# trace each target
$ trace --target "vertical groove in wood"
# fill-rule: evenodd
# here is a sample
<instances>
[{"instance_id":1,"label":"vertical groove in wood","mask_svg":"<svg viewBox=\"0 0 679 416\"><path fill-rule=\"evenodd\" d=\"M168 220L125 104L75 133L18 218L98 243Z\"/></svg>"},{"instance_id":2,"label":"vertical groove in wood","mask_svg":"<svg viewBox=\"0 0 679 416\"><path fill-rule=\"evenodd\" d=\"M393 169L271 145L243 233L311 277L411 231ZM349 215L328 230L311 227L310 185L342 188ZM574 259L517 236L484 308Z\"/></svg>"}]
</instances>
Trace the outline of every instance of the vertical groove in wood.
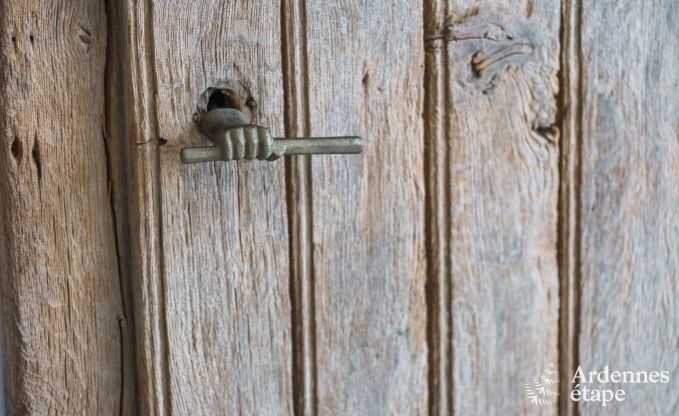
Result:
<instances>
[{"instance_id":1,"label":"vertical groove in wood","mask_svg":"<svg viewBox=\"0 0 679 416\"><path fill-rule=\"evenodd\" d=\"M429 415L452 415L453 404L452 355L451 281L450 268L451 257L449 249L450 229L449 213L450 207L449 147L447 143L448 119L445 115L449 108L449 98L447 88L447 63L446 42L444 38L445 26L446 4L441 0L429 0L424 3L425 87L424 127L425 139L424 146L425 152L426 210L425 214L427 254L427 319L429 406Z\"/></svg>"},{"instance_id":2,"label":"vertical groove in wood","mask_svg":"<svg viewBox=\"0 0 679 416\"><path fill-rule=\"evenodd\" d=\"M117 169L123 171L119 178L118 193L126 196L118 205L127 221L119 225L118 233L124 235L124 248L122 254L127 263L134 304L134 319L139 414L161 415L170 414L169 369L167 359L167 335L165 319L165 303L163 272L163 261L158 153L161 142L157 135L157 121L154 96L157 90L153 49L152 0L119 2L108 0L107 7L110 31L109 59L107 67L107 129L112 141L118 145L116 157L121 158Z\"/></svg>"},{"instance_id":3,"label":"vertical groove in wood","mask_svg":"<svg viewBox=\"0 0 679 416\"><path fill-rule=\"evenodd\" d=\"M580 165L582 109L581 93L581 78L580 17L582 6L580 0L562 0L561 9L561 55L559 79L558 111L557 118L560 129L560 174L558 251L560 289L559 342L559 415L564 416L573 416L577 414L577 402L570 399L570 393L573 387L570 383L578 362L580 255L580 223L579 219L581 174Z\"/></svg>"},{"instance_id":4,"label":"vertical groove in wood","mask_svg":"<svg viewBox=\"0 0 679 416\"><path fill-rule=\"evenodd\" d=\"M290 279L293 382L293 391L295 415L313 415L317 413L315 351L314 287L312 237L312 199L310 176L310 156L286 157L286 183L290 241ZM306 41L306 20L305 0L283 0L282 5L282 18L283 78L285 93L285 132L288 137L309 137L309 118L308 75Z\"/></svg>"},{"instance_id":5,"label":"vertical groove in wood","mask_svg":"<svg viewBox=\"0 0 679 416\"><path fill-rule=\"evenodd\" d=\"M123 91L122 80L113 69L118 65L122 51L119 46L116 16L117 12L111 9L111 3L107 0L104 4L107 18L107 34L106 51L107 55L104 84L105 113L102 128L105 139L106 162L109 185L109 194L114 230L116 237L116 252L119 274L119 282L122 305L123 316L118 318L121 337L121 343L122 380L128 380L133 387L131 397L126 396L124 390L121 391L121 401L120 415L137 414L138 404L136 386L136 353L135 349L136 339L134 319L134 284L131 278L129 243L129 235L127 201L128 147L123 136L111 135L111 131L115 131L115 125L121 122L116 111L124 98L113 91Z\"/></svg>"},{"instance_id":6,"label":"vertical groove in wood","mask_svg":"<svg viewBox=\"0 0 679 416\"><path fill-rule=\"evenodd\" d=\"M152 337L144 347L149 347L147 363L152 363L149 374L152 378L148 392L150 396L147 404L160 415L174 415L172 382L169 356L170 340L169 336L166 286L167 282L162 202L161 161L161 147L165 139L160 136L160 126L157 97L159 93L156 57L156 38L154 28L154 0L141 0L142 18L129 7L130 17L140 19L137 29L143 27L144 32L138 37L144 40L144 49L138 51L137 60L142 55L137 92L144 98L143 118L146 135L136 136L142 139L142 146L148 145L147 154L140 150L136 163L139 165L138 172L133 169L138 181L136 191L143 193L144 199L138 199L137 213L140 217L136 223L145 225L147 229L139 233L141 244L148 244L148 247L139 249L140 256L149 255L149 259L140 259L146 278L141 281L146 286L143 291L145 296L140 306L145 318L149 320L149 328L144 332Z\"/></svg>"}]
</instances>

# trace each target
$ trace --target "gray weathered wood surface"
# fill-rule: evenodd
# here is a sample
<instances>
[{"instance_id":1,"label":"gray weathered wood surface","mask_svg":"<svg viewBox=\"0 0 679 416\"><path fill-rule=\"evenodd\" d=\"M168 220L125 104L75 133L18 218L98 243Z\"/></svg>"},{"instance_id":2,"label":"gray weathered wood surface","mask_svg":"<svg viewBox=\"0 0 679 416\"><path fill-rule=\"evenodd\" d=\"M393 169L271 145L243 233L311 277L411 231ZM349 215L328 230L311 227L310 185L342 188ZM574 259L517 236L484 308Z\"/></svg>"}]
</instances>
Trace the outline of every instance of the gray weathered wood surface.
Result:
<instances>
[{"instance_id":1,"label":"gray weathered wood surface","mask_svg":"<svg viewBox=\"0 0 679 416\"><path fill-rule=\"evenodd\" d=\"M426 276L424 207L423 124L422 120L424 51L422 36L422 4L416 0L397 4L390 1L338 3L310 0L306 2L310 133L315 134L358 134L364 137L366 149L362 156L313 157L311 162L312 214L312 248L316 335L317 399L319 414L424 414L427 408L427 373L425 284Z\"/></svg>"},{"instance_id":2,"label":"gray weathered wood surface","mask_svg":"<svg viewBox=\"0 0 679 416\"><path fill-rule=\"evenodd\" d=\"M580 258L579 276L580 302L579 308L578 361L584 368L599 369L606 365L613 369L671 371L670 383L635 385L609 384L608 388L623 388L627 391L624 405L612 406L610 414L632 415L636 414L679 415L679 225L679 58L679 3L665 0L651 3L606 1L584 1L579 24L581 38L578 59L581 90L577 101L572 103L581 131L579 205L579 235L577 245ZM583 415L600 414L600 407L593 403L579 406Z\"/></svg>"},{"instance_id":3,"label":"gray weathered wood surface","mask_svg":"<svg viewBox=\"0 0 679 416\"><path fill-rule=\"evenodd\" d=\"M158 148L158 199L146 201L156 205L161 215L158 231L162 255L162 290L159 294L164 311L167 389L169 410L181 414L288 413L292 411L288 241L284 169L283 164L255 163L207 164L188 167L181 164L177 156L181 146L209 143L197 131L191 120L198 94L224 78L236 79L247 86L258 104L253 121L270 127L275 134L283 132L283 94L281 69L280 8L278 2L241 2L199 1L181 5L167 1L154 1L147 25L152 24L152 72L156 78L145 88L153 88L156 123L155 137L137 138L137 142L167 140L167 144Z\"/></svg>"},{"instance_id":4,"label":"gray weathered wood surface","mask_svg":"<svg viewBox=\"0 0 679 416\"><path fill-rule=\"evenodd\" d=\"M428 103L427 107L430 173L430 186L433 256L432 261L436 304L430 305L436 324L434 370L439 372L438 389L432 392L432 403L438 414L517 414L529 411L530 404L524 398L524 385L536 373L558 359L557 334L559 288L556 256L559 146L556 126L559 56L559 4L555 1L506 6L500 1L470 2L430 2L426 31L428 54ZM543 411L553 415L555 407Z\"/></svg>"},{"instance_id":5,"label":"gray weathered wood surface","mask_svg":"<svg viewBox=\"0 0 679 416\"><path fill-rule=\"evenodd\" d=\"M109 90L125 94L113 110L126 124L116 130L121 149L129 160L123 186L131 197L128 205L130 273L135 294L139 404L141 413L159 414L176 413L181 414L288 413L292 411L288 244L284 165L260 163L184 166L179 163L178 150L185 145L208 144L190 121L200 92L228 77L246 84L258 103L254 120L282 134L283 126L280 27L276 22L281 10L277 4L194 2L178 10L173 3L157 1L143 5L124 1L109 8L117 31L111 37L122 52L111 59L120 78Z\"/></svg>"},{"instance_id":6,"label":"gray weathered wood surface","mask_svg":"<svg viewBox=\"0 0 679 416\"><path fill-rule=\"evenodd\" d=\"M352 2L305 0L256 1L82 0L67 5L13 0L0 3L0 281L5 409L8 414L432 414L600 414L599 406L568 401L574 367L671 371L670 383L625 386L627 400L608 409L611 414L678 414L679 381L679 170L679 8L673 1L524 0L510 4L497 0L427 0ZM190 120L200 93L228 78L245 84L257 106L242 109L276 136L361 134L366 143L364 155L300 157L277 161L180 165L180 147L209 144ZM525 397L524 384L553 362L562 378L559 401L536 409Z\"/></svg>"}]
</instances>

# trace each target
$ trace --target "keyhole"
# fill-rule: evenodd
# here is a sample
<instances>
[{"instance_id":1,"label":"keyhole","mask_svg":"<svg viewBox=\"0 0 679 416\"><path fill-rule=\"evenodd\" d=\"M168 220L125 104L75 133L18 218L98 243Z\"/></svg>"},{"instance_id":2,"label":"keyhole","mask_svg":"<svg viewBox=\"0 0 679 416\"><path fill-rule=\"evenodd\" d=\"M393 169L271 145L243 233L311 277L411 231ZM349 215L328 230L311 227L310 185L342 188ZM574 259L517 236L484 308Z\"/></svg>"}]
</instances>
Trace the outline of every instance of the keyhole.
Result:
<instances>
[{"instance_id":1,"label":"keyhole","mask_svg":"<svg viewBox=\"0 0 679 416\"><path fill-rule=\"evenodd\" d=\"M208 99L207 110L208 112L219 108L232 108L236 109L241 110L237 105L234 96L234 91L227 89L218 89L213 91L210 95Z\"/></svg>"},{"instance_id":2,"label":"keyhole","mask_svg":"<svg viewBox=\"0 0 679 416\"><path fill-rule=\"evenodd\" d=\"M211 86L202 92L198 100L196 110L193 115L193 122L200 125L204 116L209 112L220 109L233 109L239 111L243 116L246 122L250 124L257 124L257 119L256 114L258 106L249 90L240 82L232 80L221 81L216 85Z\"/></svg>"}]
</instances>

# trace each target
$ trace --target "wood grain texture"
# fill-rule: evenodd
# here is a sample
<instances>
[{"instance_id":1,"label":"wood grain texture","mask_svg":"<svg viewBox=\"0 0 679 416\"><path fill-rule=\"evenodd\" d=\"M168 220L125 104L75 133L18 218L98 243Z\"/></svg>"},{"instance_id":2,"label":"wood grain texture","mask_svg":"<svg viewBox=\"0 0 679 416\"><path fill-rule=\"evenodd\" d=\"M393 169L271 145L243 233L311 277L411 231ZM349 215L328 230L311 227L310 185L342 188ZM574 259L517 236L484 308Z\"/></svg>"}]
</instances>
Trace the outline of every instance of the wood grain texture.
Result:
<instances>
[{"instance_id":1,"label":"wood grain texture","mask_svg":"<svg viewBox=\"0 0 679 416\"><path fill-rule=\"evenodd\" d=\"M165 317L162 240L161 235L159 172L158 154L160 145L155 108L156 83L153 65L154 59L153 48L152 15L150 2L131 0L109 0L106 4L109 31L106 86L107 94L107 129L111 148L109 155L114 186L118 231L122 271L127 278L127 289L132 292L132 309L135 343L129 342L136 352L137 410L142 415L166 415L170 410L169 369L167 362L167 337Z\"/></svg>"},{"instance_id":2,"label":"wood grain texture","mask_svg":"<svg viewBox=\"0 0 679 416\"><path fill-rule=\"evenodd\" d=\"M425 414L427 410L427 371L424 228L423 103L423 75L422 4L418 1L331 2L306 0L310 134L316 135L359 134L365 139L365 150L362 156L312 156L313 265L316 332L317 402L318 414Z\"/></svg>"},{"instance_id":3,"label":"wood grain texture","mask_svg":"<svg viewBox=\"0 0 679 416\"><path fill-rule=\"evenodd\" d=\"M679 5L673 1L644 2L624 1L583 1L580 29L581 46L579 58L581 67L580 98L582 154L581 166L580 213L582 234L580 243L581 303L579 342L579 361L585 370L600 370L607 364L611 369L671 371L670 383L631 385L617 385L627 391L625 402L606 413L627 415L638 414L675 415L679 413L679 362L676 357L679 350L679 256L679 101L677 94L679 83ZM580 414L600 414L598 405L580 403Z\"/></svg>"},{"instance_id":4,"label":"wood grain texture","mask_svg":"<svg viewBox=\"0 0 679 416\"><path fill-rule=\"evenodd\" d=\"M428 94L439 95L428 100L429 146L436 154L429 156L434 172L430 174L430 206L446 209L450 234L434 236L439 251L448 237L447 250L437 256L442 267L432 269L439 288L450 287L448 306L440 302L447 294L441 291L437 304L452 311L451 323L441 327L439 336L451 334L451 346L438 345L439 352L451 355L437 359L449 360L452 370L433 359L435 371L452 373L438 378L453 380L451 396L439 387L433 396L432 409L438 414L519 414L528 412L530 404L524 397L524 384L551 363L558 366L558 273L556 256L559 149L556 122L559 60L559 5L558 1L526 2L505 6L499 1L451 1L432 4L428 10L444 14L444 20L428 14L426 34L430 57L427 64L436 66L428 74ZM555 414L555 405L537 410L546 414ZM443 320L449 314L435 310ZM448 265L441 257L444 253L449 256Z\"/></svg>"},{"instance_id":5,"label":"wood grain texture","mask_svg":"<svg viewBox=\"0 0 679 416\"><path fill-rule=\"evenodd\" d=\"M238 80L249 90L257 104L252 122L270 127L274 136L283 134L283 98L281 44L281 6L279 2L244 1L228 2L209 0L185 3L157 0L152 5L154 69L157 85L156 116L158 121L157 134L168 142L159 149L159 178L164 291L170 399L171 412L181 414L292 414L289 260L284 164L263 162L211 163L189 166L181 164L178 155L181 146L210 144L197 130L191 120L199 94L222 79Z\"/></svg>"},{"instance_id":6,"label":"wood grain texture","mask_svg":"<svg viewBox=\"0 0 679 416\"><path fill-rule=\"evenodd\" d=\"M104 73L106 50L106 20L104 6L100 2L81 0L70 2L5 1L0 4L0 134L1 138L0 159L0 273L1 279L4 379L7 414L117 414L129 411L134 395L129 364L123 345L129 338L123 311L107 163L104 123Z\"/></svg>"}]
</instances>

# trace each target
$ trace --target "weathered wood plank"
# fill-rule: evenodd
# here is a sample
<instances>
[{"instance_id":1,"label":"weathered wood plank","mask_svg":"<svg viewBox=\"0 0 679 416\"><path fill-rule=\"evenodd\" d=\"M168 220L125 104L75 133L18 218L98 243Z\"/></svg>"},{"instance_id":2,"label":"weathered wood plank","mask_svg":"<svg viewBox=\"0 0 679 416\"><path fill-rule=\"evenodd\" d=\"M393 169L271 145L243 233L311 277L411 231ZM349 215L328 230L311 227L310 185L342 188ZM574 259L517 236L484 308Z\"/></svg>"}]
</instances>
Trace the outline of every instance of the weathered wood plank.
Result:
<instances>
[{"instance_id":1,"label":"weathered wood plank","mask_svg":"<svg viewBox=\"0 0 679 416\"><path fill-rule=\"evenodd\" d=\"M439 298L450 295L451 326L438 329L440 336L451 334L450 347L439 345L438 349L452 365L452 396L439 388L433 397L432 408L439 414L518 414L528 412L530 404L525 398L524 386L537 372L558 361L558 273L556 257L559 146L556 122L559 58L559 1L527 2L505 6L499 1L451 1L432 4L429 9L444 13L445 20L428 15L426 35L430 57L427 64L437 67L428 72L428 93L439 97L428 100L429 136L433 171L430 175L430 206L448 209L450 234L435 236L437 250L447 249L436 257L442 266L434 270L434 287L450 288L448 293L440 291ZM558 405L554 404L540 409L543 413L554 414ZM434 371L447 371L445 367L434 361ZM441 319L449 315L435 309Z\"/></svg>"},{"instance_id":2,"label":"weathered wood plank","mask_svg":"<svg viewBox=\"0 0 679 416\"><path fill-rule=\"evenodd\" d=\"M221 414L282 414L292 413L289 261L284 164L263 162L216 163L188 166L181 165L177 155L181 146L210 143L196 131L191 119L199 93L225 78L240 81L251 93L256 105L252 121L270 127L275 136L283 133L283 97L281 48L280 3L255 1L227 2L208 0L184 3L156 0L153 4L153 37L157 91L157 134L168 142L159 148L159 178L164 290L161 294L165 305L171 410L178 413Z\"/></svg>"},{"instance_id":3,"label":"weathered wood plank","mask_svg":"<svg viewBox=\"0 0 679 416\"><path fill-rule=\"evenodd\" d=\"M129 411L134 396L131 371L123 372L130 363L123 346L129 339L123 312L107 164L104 124L104 73L106 50L106 21L104 5L97 1L43 2L21 0L0 2L0 134L1 138L0 161L0 261L4 382L7 414L116 414Z\"/></svg>"},{"instance_id":4,"label":"weathered wood plank","mask_svg":"<svg viewBox=\"0 0 679 416\"><path fill-rule=\"evenodd\" d=\"M424 50L422 36L422 5L420 1L400 2L383 1L338 3L308 0L306 6L310 134L358 134L364 136L366 148L362 156L312 156L312 202L313 266L316 333L317 401L319 414L425 414L427 410L427 369L425 288L423 126L422 118Z\"/></svg>"},{"instance_id":5,"label":"weathered wood plank","mask_svg":"<svg viewBox=\"0 0 679 416\"><path fill-rule=\"evenodd\" d=\"M576 108L581 114L581 161L580 218L581 296L579 342L579 361L585 370L599 370L608 365L610 369L671 371L669 383L627 385L610 383L606 388L623 388L626 392L626 401L609 409L611 414L645 414L678 415L679 365L677 358L679 342L679 255L679 98L676 93L679 86L679 6L675 1L666 0L657 2L611 1L583 1L580 28L581 99ZM600 414L600 404L580 402L580 414Z\"/></svg>"},{"instance_id":6,"label":"weathered wood plank","mask_svg":"<svg viewBox=\"0 0 679 416\"><path fill-rule=\"evenodd\" d=\"M121 270L126 276L133 303L132 311L136 342L132 345L136 353L137 402L139 415L167 415L170 409L169 372L166 353L167 343L163 289L163 265L158 177L159 171L158 156L160 144L155 113L155 86L153 42L151 2L108 0L106 6L108 25L107 92L107 128L111 149L109 153L116 197L116 215L123 220L117 221L120 246Z\"/></svg>"}]
</instances>

